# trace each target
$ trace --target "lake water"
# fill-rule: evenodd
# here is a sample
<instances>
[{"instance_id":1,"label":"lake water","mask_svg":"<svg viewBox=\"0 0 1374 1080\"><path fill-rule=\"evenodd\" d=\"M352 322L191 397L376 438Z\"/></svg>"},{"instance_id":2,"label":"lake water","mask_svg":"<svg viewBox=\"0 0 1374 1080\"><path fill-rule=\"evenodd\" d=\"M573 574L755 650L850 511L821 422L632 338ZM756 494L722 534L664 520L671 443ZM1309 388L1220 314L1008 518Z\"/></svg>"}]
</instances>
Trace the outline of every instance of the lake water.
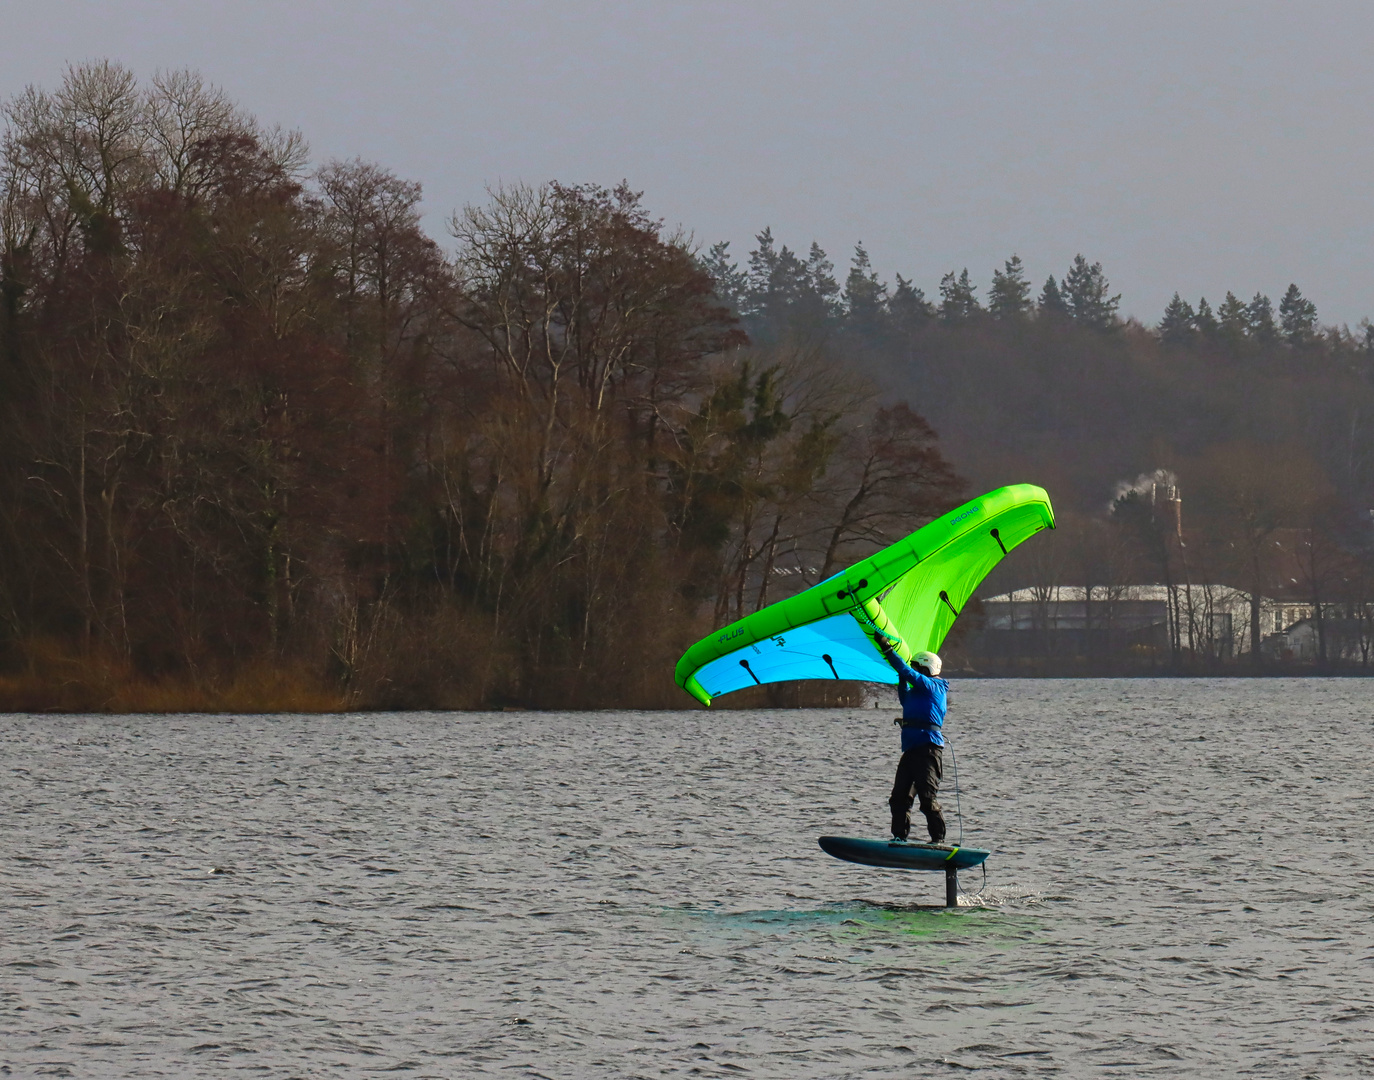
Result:
<instances>
[{"instance_id":1,"label":"lake water","mask_svg":"<svg viewBox=\"0 0 1374 1080\"><path fill-rule=\"evenodd\" d=\"M964 872L962 906L944 911L942 875L869 869L832 860L815 846L820 833L883 836L898 736L890 709L765 712L418 714L259 717L0 717L0 1076L828 1077L985 1076L1367 1077L1374 1074L1374 683L1355 680L955 681L949 725L959 769L964 841L994 850L985 874ZM956 839L953 770L946 759L946 803Z\"/></svg>"}]
</instances>

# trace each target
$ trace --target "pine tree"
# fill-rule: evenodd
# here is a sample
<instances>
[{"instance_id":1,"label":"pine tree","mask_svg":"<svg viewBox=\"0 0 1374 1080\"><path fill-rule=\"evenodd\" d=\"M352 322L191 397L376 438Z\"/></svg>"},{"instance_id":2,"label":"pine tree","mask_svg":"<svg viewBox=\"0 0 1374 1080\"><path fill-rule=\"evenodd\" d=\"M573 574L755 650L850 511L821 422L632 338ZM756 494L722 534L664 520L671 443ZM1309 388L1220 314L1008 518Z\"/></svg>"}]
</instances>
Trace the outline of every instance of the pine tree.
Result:
<instances>
[{"instance_id":1,"label":"pine tree","mask_svg":"<svg viewBox=\"0 0 1374 1080\"><path fill-rule=\"evenodd\" d=\"M1173 344L1182 344L1191 340L1193 335L1195 314L1190 304L1182 299L1176 291L1165 309L1158 327L1158 334L1163 341Z\"/></svg>"},{"instance_id":2,"label":"pine tree","mask_svg":"<svg viewBox=\"0 0 1374 1080\"><path fill-rule=\"evenodd\" d=\"M941 319L950 323L965 321L981 309L976 299L975 288L972 283L966 267L958 277L951 271L942 278L940 285L941 302L939 310Z\"/></svg>"},{"instance_id":3,"label":"pine tree","mask_svg":"<svg viewBox=\"0 0 1374 1080\"><path fill-rule=\"evenodd\" d=\"M784 244L778 253L772 286L774 292L791 304L795 304L808 287L809 283L808 268L791 249Z\"/></svg>"},{"instance_id":4,"label":"pine tree","mask_svg":"<svg viewBox=\"0 0 1374 1080\"><path fill-rule=\"evenodd\" d=\"M1005 271L994 271L989 298L989 310L995 319L1013 319L1025 316L1031 309L1030 286L1025 277L1023 264L1018 255L1014 255L1004 263Z\"/></svg>"},{"instance_id":5,"label":"pine tree","mask_svg":"<svg viewBox=\"0 0 1374 1080\"><path fill-rule=\"evenodd\" d=\"M1234 343L1238 343L1247 336L1250 330L1250 321L1247 306L1228 290L1224 301L1217 311L1221 335Z\"/></svg>"},{"instance_id":6,"label":"pine tree","mask_svg":"<svg viewBox=\"0 0 1374 1080\"><path fill-rule=\"evenodd\" d=\"M1290 284L1279 305L1280 321L1284 336L1290 344L1302 344L1312 339L1317 319L1317 311L1314 304L1303 297L1296 284Z\"/></svg>"},{"instance_id":7,"label":"pine tree","mask_svg":"<svg viewBox=\"0 0 1374 1080\"><path fill-rule=\"evenodd\" d=\"M778 258L770 226L755 236L757 246L749 255L749 268L747 274L747 293L750 313L760 311L764 300L771 291L777 270Z\"/></svg>"},{"instance_id":8,"label":"pine tree","mask_svg":"<svg viewBox=\"0 0 1374 1080\"><path fill-rule=\"evenodd\" d=\"M805 270L806 289L819 301L820 308L827 317L838 315L840 288L834 276L834 266L823 249L814 240L811 245Z\"/></svg>"},{"instance_id":9,"label":"pine tree","mask_svg":"<svg viewBox=\"0 0 1374 1080\"><path fill-rule=\"evenodd\" d=\"M888 305L887 286L879 280L872 268L868 254L861 241L856 247L850 270L846 280L843 296L848 325L861 333L873 333L880 329Z\"/></svg>"},{"instance_id":10,"label":"pine tree","mask_svg":"<svg viewBox=\"0 0 1374 1080\"><path fill-rule=\"evenodd\" d=\"M1204 296L1200 298L1193 324L1197 331L1206 339L1210 340L1216 338L1219 328L1219 323L1209 303Z\"/></svg>"},{"instance_id":11,"label":"pine tree","mask_svg":"<svg viewBox=\"0 0 1374 1080\"><path fill-rule=\"evenodd\" d=\"M1050 275L1043 286L1038 303L1038 309L1041 314L1062 317L1068 317L1069 311L1061 291L1054 277Z\"/></svg>"},{"instance_id":12,"label":"pine tree","mask_svg":"<svg viewBox=\"0 0 1374 1080\"><path fill-rule=\"evenodd\" d=\"M1100 262L1089 265L1082 255L1078 253L1064 280L1063 296L1070 315L1077 323L1094 329L1107 330L1116 324L1116 313L1121 295L1109 296L1109 285Z\"/></svg>"},{"instance_id":13,"label":"pine tree","mask_svg":"<svg viewBox=\"0 0 1374 1080\"><path fill-rule=\"evenodd\" d=\"M768 227L755 237L759 245L749 256L748 286L744 310L756 322L749 332L763 331L765 336L776 335L799 322L812 324L825 319L827 313L824 299L817 299L813 276L815 268L803 262L784 244L779 250ZM829 281L832 295L839 290L831 277ZM820 263L824 266L824 253L820 251ZM813 256L820 250L813 245Z\"/></svg>"},{"instance_id":14,"label":"pine tree","mask_svg":"<svg viewBox=\"0 0 1374 1080\"><path fill-rule=\"evenodd\" d=\"M748 292L748 277L729 256L729 241L722 241L712 246L705 257L700 260L702 267L711 277L714 283L716 297L735 312L740 314Z\"/></svg>"},{"instance_id":15,"label":"pine tree","mask_svg":"<svg viewBox=\"0 0 1374 1080\"><path fill-rule=\"evenodd\" d=\"M896 285L888 305L889 312L898 331L908 335L913 334L933 318L934 313L922 290L913 286L911 282L897 274L895 277Z\"/></svg>"},{"instance_id":16,"label":"pine tree","mask_svg":"<svg viewBox=\"0 0 1374 1080\"><path fill-rule=\"evenodd\" d=\"M1250 336L1263 343L1271 343L1277 339L1277 331L1274 320L1273 306L1269 298L1257 292L1246 310Z\"/></svg>"}]
</instances>

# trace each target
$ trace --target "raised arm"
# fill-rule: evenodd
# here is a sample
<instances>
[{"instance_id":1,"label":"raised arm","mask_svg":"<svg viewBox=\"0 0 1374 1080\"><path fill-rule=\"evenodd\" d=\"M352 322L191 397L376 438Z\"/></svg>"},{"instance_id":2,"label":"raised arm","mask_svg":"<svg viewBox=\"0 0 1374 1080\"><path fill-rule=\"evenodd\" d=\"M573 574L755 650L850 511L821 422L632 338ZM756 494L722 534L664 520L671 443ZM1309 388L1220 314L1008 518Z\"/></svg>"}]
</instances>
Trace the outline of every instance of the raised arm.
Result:
<instances>
[{"instance_id":1,"label":"raised arm","mask_svg":"<svg viewBox=\"0 0 1374 1080\"><path fill-rule=\"evenodd\" d=\"M898 655L886 641L881 641L880 648L883 656L899 675L903 679L912 684L918 684L922 679L922 675Z\"/></svg>"}]
</instances>

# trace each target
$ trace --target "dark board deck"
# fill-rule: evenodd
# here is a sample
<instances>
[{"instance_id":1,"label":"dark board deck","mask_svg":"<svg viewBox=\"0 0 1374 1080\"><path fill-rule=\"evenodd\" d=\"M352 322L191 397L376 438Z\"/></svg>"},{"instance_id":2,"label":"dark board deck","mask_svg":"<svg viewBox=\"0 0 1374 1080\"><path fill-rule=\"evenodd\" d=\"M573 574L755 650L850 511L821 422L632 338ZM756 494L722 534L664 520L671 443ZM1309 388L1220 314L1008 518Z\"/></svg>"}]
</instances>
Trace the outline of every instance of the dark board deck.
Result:
<instances>
[{"instance_id":1,"label":"dark board deck","mask_svg":"<svg viewBox=\"0 0 1374 1080\"><path fill-rule=\"evenodd\" d=\"M937 871L951 869L964 869L982 864L989 857L990 851L975 848L896 841L881 841L823 835L819 840L819 847L836 858L869 866Z\"/></svg>"}]
</instances>

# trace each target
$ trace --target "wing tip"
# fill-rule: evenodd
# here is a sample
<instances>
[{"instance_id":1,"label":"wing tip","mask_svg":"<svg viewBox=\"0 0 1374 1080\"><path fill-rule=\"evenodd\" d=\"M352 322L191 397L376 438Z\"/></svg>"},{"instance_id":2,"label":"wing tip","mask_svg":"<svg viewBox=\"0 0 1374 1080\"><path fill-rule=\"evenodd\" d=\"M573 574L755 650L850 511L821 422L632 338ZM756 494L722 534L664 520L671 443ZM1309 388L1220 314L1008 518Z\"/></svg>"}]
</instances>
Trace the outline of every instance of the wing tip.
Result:
<instances>
[{"instance_id":1,"label":"wing tip","mask_svg":"<svg viewBox=\"0 0 1374 1080\"><path fill-rule=\"evenodd\" d=\"M712 697L706 693L704 689L694 675L681 684L682 688L690 695L698 701L704 706L709 708L712 703Z\"/></svg>"}]
</instances>

